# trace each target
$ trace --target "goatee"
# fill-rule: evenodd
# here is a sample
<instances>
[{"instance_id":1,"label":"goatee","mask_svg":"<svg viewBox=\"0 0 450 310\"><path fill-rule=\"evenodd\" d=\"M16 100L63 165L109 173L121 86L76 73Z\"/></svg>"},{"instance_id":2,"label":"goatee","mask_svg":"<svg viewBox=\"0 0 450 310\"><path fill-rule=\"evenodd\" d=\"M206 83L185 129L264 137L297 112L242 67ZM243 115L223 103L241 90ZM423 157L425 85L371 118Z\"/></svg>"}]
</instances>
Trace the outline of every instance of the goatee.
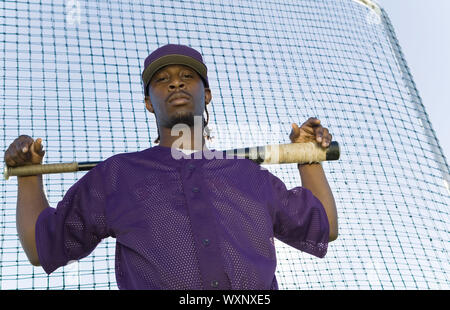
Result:
<instances>
[{"instance_id":1,"label":"goatee","mask_svg":"<svg viewBox=\"0 0 450 310\"><path fill-rule=\"evenodd\" d=\"M193 112L187 112L183 113L177 113L171 117L166 127L171 129L177 124L184 124L190 127L193 127L194 125L194 116Z\"/></svg>"}]
</instances>

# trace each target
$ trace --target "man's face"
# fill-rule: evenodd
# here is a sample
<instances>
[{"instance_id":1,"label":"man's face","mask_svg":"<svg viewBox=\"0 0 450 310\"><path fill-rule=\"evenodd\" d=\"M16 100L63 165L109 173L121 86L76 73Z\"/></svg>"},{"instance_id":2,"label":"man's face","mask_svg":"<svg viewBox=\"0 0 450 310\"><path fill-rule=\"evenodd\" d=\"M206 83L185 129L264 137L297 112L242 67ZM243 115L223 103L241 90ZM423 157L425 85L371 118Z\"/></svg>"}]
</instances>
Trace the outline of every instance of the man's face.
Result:
<instances>
[{"instance_id":1,"label":"man's face","mask_svg":"<svg viewBox=\"0 0 450 310\"><path fill-rule=\"evenodd\" d=\"M194 116L202 116L206 105L211 101L211 93L209 88L205 88L202 79L196 71L187 66L181 65L169 65L162 68L155 73L152 78L149 85L149 96L145 97L146 108L152 113L154 113L159 126L171 128L178 123L183 123L193 127L194 124Z\"/></svg>"}]
</instances>

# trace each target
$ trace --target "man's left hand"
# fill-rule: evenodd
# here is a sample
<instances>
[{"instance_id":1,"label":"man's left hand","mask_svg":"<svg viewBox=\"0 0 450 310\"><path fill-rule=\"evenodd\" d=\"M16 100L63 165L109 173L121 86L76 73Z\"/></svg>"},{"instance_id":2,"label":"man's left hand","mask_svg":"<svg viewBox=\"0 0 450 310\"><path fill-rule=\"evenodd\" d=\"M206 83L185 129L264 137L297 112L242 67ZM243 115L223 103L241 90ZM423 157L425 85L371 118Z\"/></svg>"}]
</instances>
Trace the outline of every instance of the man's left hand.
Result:
<instances>
[{"instance_id":1,"label":"man's left hand","mask_svg":"<svg viewBox=\"0 0 450 310\"><path fill-rule=\"evenodd\" d=\"M292 130L289 136L292 143L297 143L314 142L323 147L328 147L332 140L332 136L329 132L329 130L321 125L319 119L311 117L299 127L296 123L292 123Z\"/></svg>"}]
</instances>

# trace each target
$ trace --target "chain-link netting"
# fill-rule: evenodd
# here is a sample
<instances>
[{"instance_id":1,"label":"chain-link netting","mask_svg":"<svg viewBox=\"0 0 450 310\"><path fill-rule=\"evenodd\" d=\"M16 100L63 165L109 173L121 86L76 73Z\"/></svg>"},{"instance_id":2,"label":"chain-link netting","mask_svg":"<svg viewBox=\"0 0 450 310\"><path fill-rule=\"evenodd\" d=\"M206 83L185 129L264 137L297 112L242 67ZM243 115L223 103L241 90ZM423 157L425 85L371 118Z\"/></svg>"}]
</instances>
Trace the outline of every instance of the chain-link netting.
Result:
<instances>
[{"instance_id":1,"label":"chain-link netting","mask_svg":"<svg viewBox=\"0 0 450 310\"><path fill-rule=\"evenodd\" d=\"M382 289L449 288L449 169L385 11L367 1L337 0L251 0L229 1L210 0L176 1L172 0L136 1L115 0L107 1L0 1L0 47L2 64L0 68L0 149L5 150L12 141L21 134L43 139L46 152L44 163L103 160L117 153L138 151L151 147L157 135L156 120L145 108L141 80L144 59L150 52L167 43L185 44L201 51L209 70L208 75L213 97L209 110L213 141L207 143L209 148L224 149L289 142L290 125L295 122L299 125L311 116L318 117L341 145L341 160L322 164L337 202L340 238L330 244L327 256L321 260L277 241L277 277L281 289ZM99 289L116 288L114 269L115 239L105 239L90 256L61 268L48 277L42 269L31 265L21 247L16 230L17 178L0 182L0 289L31 288ZM55 207L69 187L84 174L80 173L44 175L44 186L50 205ZM290 188L301 184L296 164L265 166Z\"/></svg>"}]
</instances>

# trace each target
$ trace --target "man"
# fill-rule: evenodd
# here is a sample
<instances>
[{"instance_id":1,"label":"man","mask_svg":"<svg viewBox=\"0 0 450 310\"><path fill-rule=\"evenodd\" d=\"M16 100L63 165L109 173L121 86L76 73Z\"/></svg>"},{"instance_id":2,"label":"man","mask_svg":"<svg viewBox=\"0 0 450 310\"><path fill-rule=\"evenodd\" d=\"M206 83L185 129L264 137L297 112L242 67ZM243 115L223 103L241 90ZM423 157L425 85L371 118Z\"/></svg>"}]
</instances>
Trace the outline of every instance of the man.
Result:
<instances>
[{"instance_id":1,"label":"man","mask_svg":"<svg viewBox=\"0 0 450 310\"><path fill-rule=\"evenodd\" d=\"M321 164L298 165L303 186L288 190L280 179L246 158L220 159L220 151L208 150L204 144L204 136L197 134L199 127L202 133L208 121L196 124L195 120L202 116L211 99L206 67L200 54L188 46L168 44L158 49L146 58L143 75L146 108L156 116L160 144L139 152L118 154L106 159L88 172L68 190L55 209L50 207L43 191L42 176L18 177L17 228L22 245L31 263L36 266L41 265L48 274L74 260L78 260L90 254L101 240L110 236L116 238L116 278L119 289L278 289L275 274L276 262L274 237L298 249L319 257L326 255L328 242L337 238L337 217L334 199ZM44 155L41 138L34 141L30 136L19 136L4 153L7 166L16 166L41 163ZM299 127L294 123L289 137L292 143L313 141L325 147L331 142L331 135L318 119L311 118ZM184 128L177 137L171 133L176 126Z\"/></svg>"}]
</instances>

